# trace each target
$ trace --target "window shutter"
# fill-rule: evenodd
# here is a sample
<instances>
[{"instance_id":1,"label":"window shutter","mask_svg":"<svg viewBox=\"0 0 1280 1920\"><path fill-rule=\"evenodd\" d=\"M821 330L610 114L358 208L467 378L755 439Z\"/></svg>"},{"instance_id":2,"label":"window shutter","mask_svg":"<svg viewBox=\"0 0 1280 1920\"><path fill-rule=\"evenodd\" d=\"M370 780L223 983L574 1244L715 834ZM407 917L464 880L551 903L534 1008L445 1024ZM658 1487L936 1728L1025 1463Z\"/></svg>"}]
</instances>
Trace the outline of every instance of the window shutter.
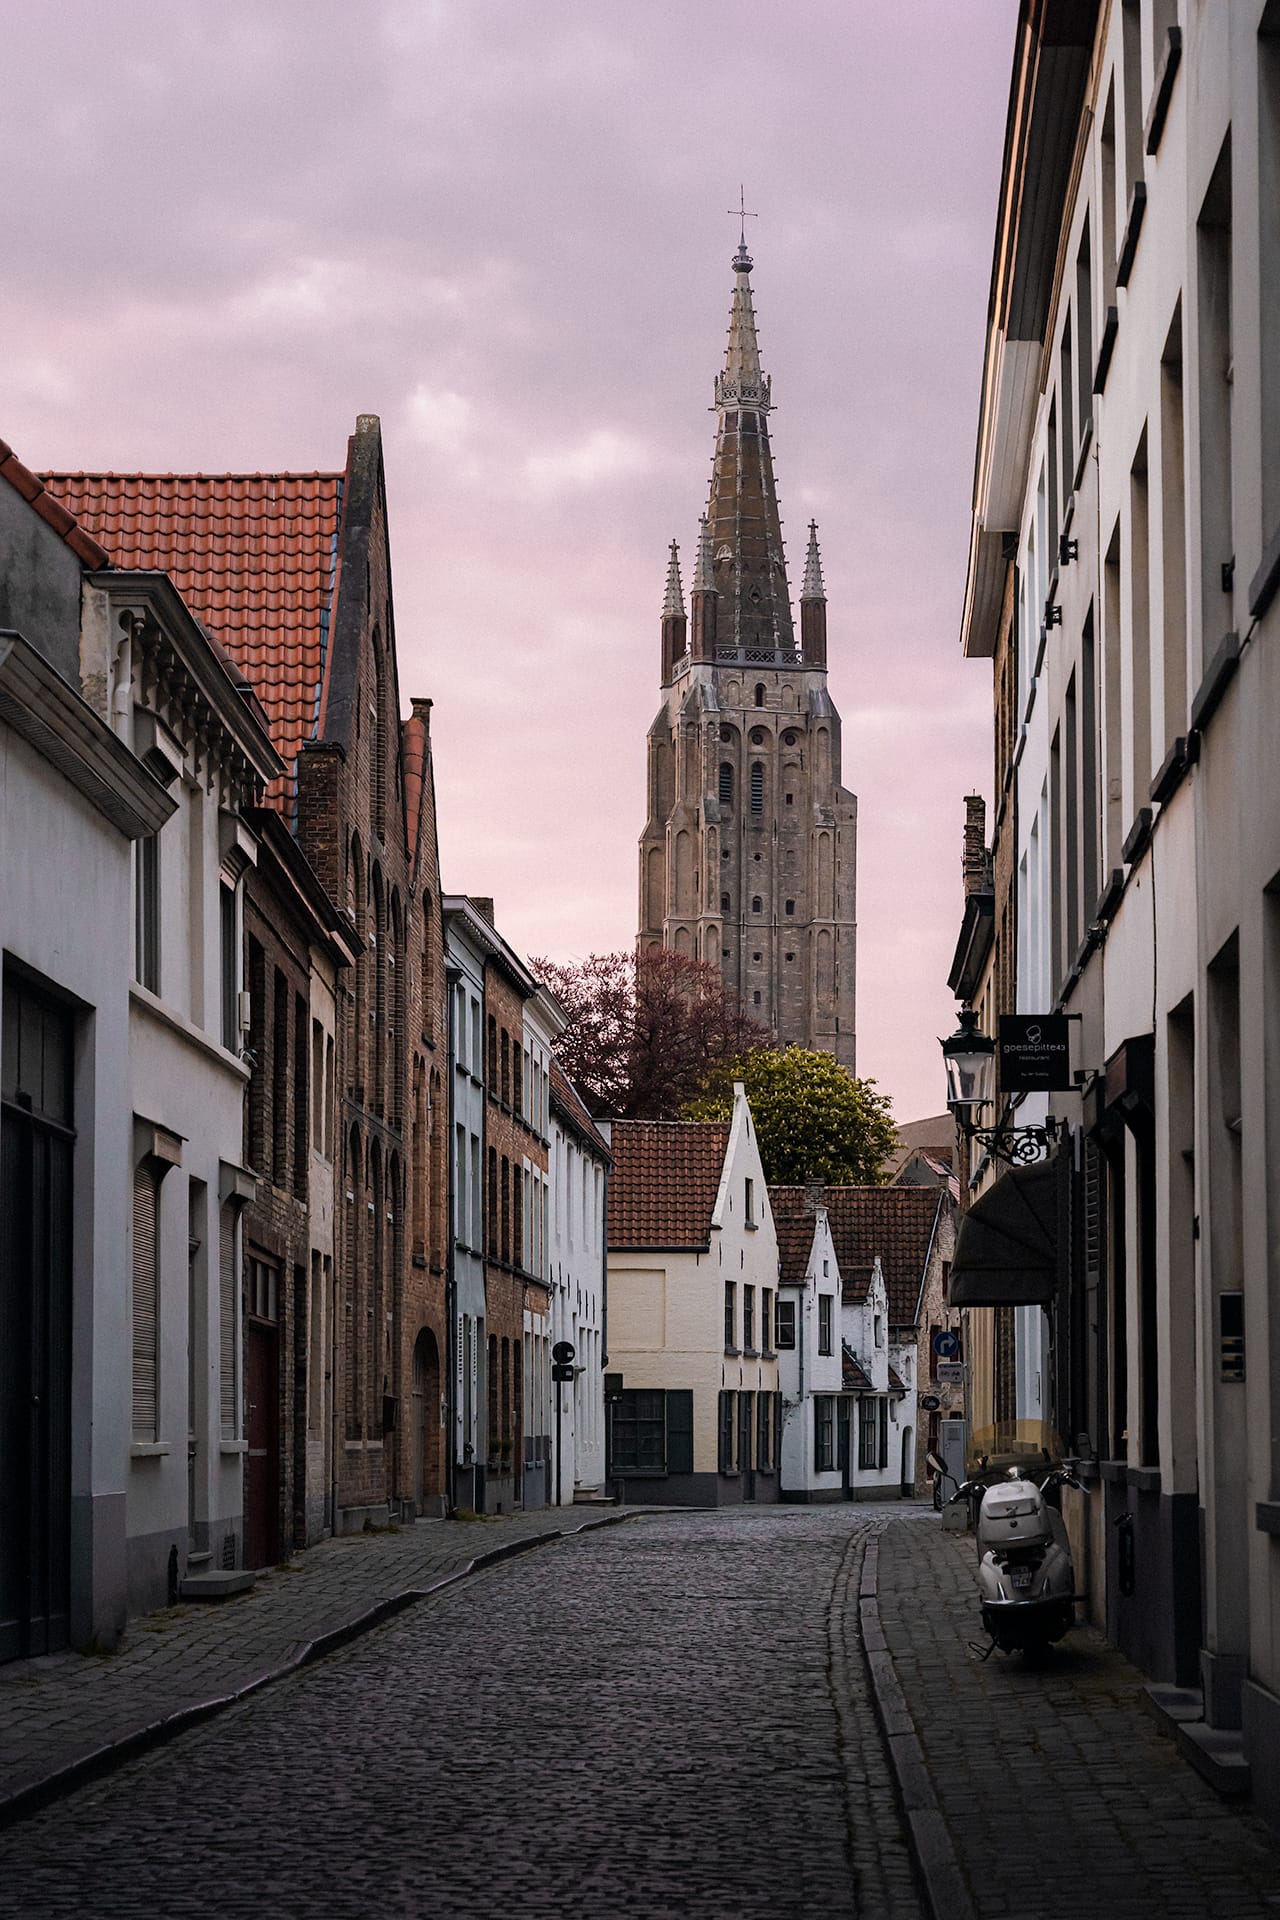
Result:
<instances>
[{"instance_id":1,"label":"window shutter","mask_svg":"<svg viewBox=\"0 0 1280 1920\"><path fill-rule=\"evenodd\" d=\"M235 1223L231 1208L224 1207L221 1214L220 1229L219 1299L220 1313L220 1419L222 1440L230 1441L237 1438L236 1347L237 1315L235 1243Z\"/></svg>"},{"instance_id":2,"label":"window shutter","mask_svg":"<svg viewBox=\"0 0 1280 1920\"><path fill-rule=\"evenodd\" d=\"M693 1390L667 1390L666 1395L666 1461L668 1473L692 1474L693 1470Z\"/></svg>"},{"instance_id":3,"label":"window shutter","mask_svg":"<svg viewBox=\"0 0 1280 1920\"><path fill-rule=\"evenodd\" d=\"M158 1244L157 1222L159 1182L154 1168L146 1161L135 1167L133 1197L132 1326L132 1428L134 1439L145 1442L157 1439L158 1363Z\"/></svg>"}]
</instances>

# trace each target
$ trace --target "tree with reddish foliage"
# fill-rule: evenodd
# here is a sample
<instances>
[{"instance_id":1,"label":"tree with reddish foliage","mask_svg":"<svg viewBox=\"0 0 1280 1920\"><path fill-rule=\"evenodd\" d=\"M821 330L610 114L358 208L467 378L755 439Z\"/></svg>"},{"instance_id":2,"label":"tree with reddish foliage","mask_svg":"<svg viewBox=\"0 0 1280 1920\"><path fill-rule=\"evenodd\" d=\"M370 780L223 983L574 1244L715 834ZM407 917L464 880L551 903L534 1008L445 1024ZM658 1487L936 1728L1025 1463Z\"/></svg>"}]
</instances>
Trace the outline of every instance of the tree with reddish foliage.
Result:
<instances>
[{"instance_id":1,"label":"tree with reddish foliage","mask_svg":"<svg viewBox=\"0 0 1280 1920\"><path fill-rule=\"evenodd\" d=\"M559 1000L570 1022L556 1045L560 1064L596 1117L676 1119L718 1063L770 1043L770 1033L747 1015L738 996L714 964L692 960L669 950L660 949L640 954L628 951L592 955L571 966L534 958L531 966Z\"/></svg>"}]
</instances>

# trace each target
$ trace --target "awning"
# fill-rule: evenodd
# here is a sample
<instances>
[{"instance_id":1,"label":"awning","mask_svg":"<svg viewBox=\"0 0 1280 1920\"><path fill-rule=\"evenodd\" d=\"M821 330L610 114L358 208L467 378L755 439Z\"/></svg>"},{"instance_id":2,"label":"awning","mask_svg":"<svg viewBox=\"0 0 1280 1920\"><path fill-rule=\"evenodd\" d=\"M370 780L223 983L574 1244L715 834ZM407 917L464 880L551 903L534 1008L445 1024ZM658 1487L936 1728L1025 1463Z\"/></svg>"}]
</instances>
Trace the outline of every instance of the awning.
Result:
<instances>
[{"instance_id":1,"label":"awning","mask_svg":"<svg viewBox=\"0 0 1280 1920\"><path fill-rule=\"evenodd\" d=\"M961 1307L1044 1304L1053 1297L1057 1279L1057 1168L1051 1161L1012 1169L981 1195L961 1220L950 1274L949 1303Z\"/></svg>"}]
</instances>

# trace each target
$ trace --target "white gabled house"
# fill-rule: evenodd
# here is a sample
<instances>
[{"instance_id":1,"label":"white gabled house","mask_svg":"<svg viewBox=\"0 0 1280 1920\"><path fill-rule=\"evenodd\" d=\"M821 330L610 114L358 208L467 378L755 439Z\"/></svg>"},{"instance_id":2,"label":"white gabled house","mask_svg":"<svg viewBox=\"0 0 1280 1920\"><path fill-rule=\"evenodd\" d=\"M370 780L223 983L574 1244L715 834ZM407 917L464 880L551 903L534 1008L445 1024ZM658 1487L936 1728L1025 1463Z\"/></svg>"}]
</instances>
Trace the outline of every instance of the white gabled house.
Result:
<instances>
[{"instance_id":1,"label":"white gabled house","mask_svg":"<svg viewBox=\"0 0 1280 1920\"><path fill-rule=\"evenodd\" d=\"M547 1269L553 1349L563 1341L574 1349L572 1382L553 1380L551 1503L563 1505L603 1495L605 1475L605 1410L603 1390L606 1284L605 1217L610 1156L601 1135L574 1088L553 1058L550 1073L550 1210Z\"/></svg>"},{"instance_id":2,"label":"white gabled house","mask_svg":"<svg viewBox=\"0 0 1280 1920\"><path fill-rule=\"evenodd\" d=\"M778 1242L745 1088L738 1082L729 1123L623 1121L601 1125L614 1159L608 1214L609 1369L622 1375L620 1397L609 1406L609 1476L624 1485L626 1498L669 1504L725 1505L778 1499L778 1359L771 1345L778 1277Z\"/></svg>"},{"instance_id":3,"label":"white gabled house","mask_svg":"<svg viewBox=\"0 0 1280 1920\"><path fill-rule=\"evenodd\" d=\"M770 1188L780 1259L775 1335L782 1402L781 1465L783 1498L794 1500L833 1500L848 1496L847 1404L844 1398L841 1334L839 1267L821 1189Z\"/></svg>"}]
</instances>

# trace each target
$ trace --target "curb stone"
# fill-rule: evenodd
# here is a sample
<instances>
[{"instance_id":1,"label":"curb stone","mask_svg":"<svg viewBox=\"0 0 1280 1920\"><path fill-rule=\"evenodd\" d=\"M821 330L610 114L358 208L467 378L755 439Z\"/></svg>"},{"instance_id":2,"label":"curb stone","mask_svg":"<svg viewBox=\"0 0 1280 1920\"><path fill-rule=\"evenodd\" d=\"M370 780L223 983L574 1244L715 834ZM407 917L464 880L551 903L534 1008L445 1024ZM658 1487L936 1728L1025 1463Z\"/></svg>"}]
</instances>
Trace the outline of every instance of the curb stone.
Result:
<instances>
[{"instance_id":1,"label":"curb stone","mask_svg":"<svg viewBox=\"0 0 1280 1920\"><path fill-rule=\"evenodd\" d=\"M0 1831L127 1761L220 1714L259 1691L315 1663L398 1614L489 1567L553 1542L638 1517L647 1509L636 1508L553 1529L487 1550L423 1587L413 1587L385 1597L363 1613L303 1643L292 1655L230 1692L184 1706L90 1752L0 1799Z\"/></svg>"},{"instance_id":2,"label":"curb stone","mask_svg":"<svg viewBox=\"0 0 1280 1920\"><path fill-rule=\"evenodd\" d=\"M879 1535L873 1535L866 1543L859 1584L859 1608L864 1656L887 1752L893 1770L919 1876L933 1920L976 1920L975 1910L948 1827L930 1779L918 1735L883 1634L878 1603Z\"/></svg>"}]
</instances>

